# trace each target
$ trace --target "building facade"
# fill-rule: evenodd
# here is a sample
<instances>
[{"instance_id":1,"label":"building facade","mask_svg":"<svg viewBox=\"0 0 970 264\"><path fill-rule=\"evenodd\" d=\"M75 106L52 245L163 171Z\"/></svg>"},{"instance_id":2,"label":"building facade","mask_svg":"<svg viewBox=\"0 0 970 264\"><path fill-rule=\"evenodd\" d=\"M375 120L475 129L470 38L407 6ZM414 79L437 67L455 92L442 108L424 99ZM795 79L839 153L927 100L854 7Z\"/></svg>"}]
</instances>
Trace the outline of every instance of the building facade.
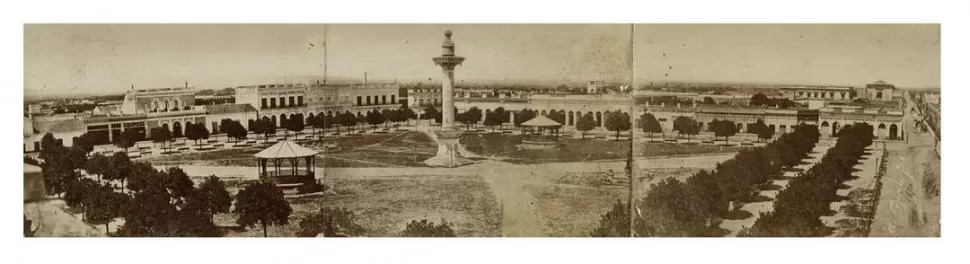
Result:
<instances>
[{"instance_id":1,"label":"building facade","mask_svg":"<svg viewBox=\"0 0 970 264\"><path fill-rule=\"evenodd\" d=\"M800 124L814 125L818 127L820 134L824 137L835 135L844 125L858 123L867 123L873 127L873 134L878 139L903 139L904 129L902 125L903 114L901 110L874 109L828 106L817 109L812 109L804 107L784 109L759 107L743 107L707 106L699 105L679 107L673 106L641 105L637 107L640 114L649 113L657 118L665 132L673 132L673 120L681 116L692 118L700 124L701 131L708 131L710 122L714 120L727 120L736 123L739 129L739 134L747 131L748 126L762 120L776 135L793 131L794 127ZM638 127L639 123L638 116L633 126Z\"/></svg>"}]
</instances>

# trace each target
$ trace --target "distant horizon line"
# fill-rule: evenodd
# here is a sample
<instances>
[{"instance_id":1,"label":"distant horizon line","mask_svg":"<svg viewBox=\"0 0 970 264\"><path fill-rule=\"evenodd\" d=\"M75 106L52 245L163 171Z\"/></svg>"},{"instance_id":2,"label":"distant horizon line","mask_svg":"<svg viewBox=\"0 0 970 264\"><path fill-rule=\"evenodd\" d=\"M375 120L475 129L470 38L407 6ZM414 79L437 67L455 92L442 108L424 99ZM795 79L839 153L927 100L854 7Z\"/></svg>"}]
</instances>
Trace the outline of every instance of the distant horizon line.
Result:
<instances>
[{"instance_id":1,"label":"distant horizon line","mask_svg":"<svg viewBox=\"0 0 970 264\"><path fill-rule=\"evenodd\" d=\"M424 78L389 79L383 78L369 79L365 82L363 78L353 78L341 76L334 77L310 76L281 76L276 79L306 79L302 81L268 82L260 82L241 85L227 85L219 87L203 88L193 86L198 90L217 90L249 85L305 83L314 83L321 81L334 82L338 84L354 84L373 83L384 84L391 83L406 84L425 83L429 81ZM720 84L727 85L779 85L834 86L846 86L859 87L877 80L873 80L862 84L823 83L807 83L762 81L700 80L637 80L636 85L643 86L651 83L658 84L693 84L716 85ZM583 84L593 81L602 81L610 83L627 83L626 80L611 80L603 79L581 80L520 79L469 78L456 81L456 85L469 84L481 85L486 84L500 84L509 85L513 84L526 85L544 85ZM125 93L128 89L113 91L83 93L57 92L28 95L28 91L36 92L40 90L24 88L24 97L85 96L97 96L116 95ZM940 86L926 85L920 86L896 86L901 89L940 89ZM184 85L169 85L167 86L153 86L152 88L180 87ZM430 80L430 84L437 83L440 79ZM894 82L886 81L891 84Z\"/></svg>"}]
</instances>

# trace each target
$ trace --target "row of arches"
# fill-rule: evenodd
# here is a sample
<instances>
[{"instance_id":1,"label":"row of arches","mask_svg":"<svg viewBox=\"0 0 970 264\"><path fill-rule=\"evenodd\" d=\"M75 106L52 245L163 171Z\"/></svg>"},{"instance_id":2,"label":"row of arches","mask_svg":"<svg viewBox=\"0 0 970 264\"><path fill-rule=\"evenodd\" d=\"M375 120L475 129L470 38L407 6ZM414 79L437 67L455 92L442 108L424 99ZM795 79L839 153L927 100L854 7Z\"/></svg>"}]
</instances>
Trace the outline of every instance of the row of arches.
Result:
<instances>
[{"instance_id":1,"label":"row of arches","mask_svg":"<svg viewBox=\"0 0 970 264\"><path fill-rule=\"evenodd\" d=\"M880 123L874 126L874 136L881 138L885 138L894 139L900 138L901 132L898 125L894 123L890 123L887 127L887 123ZM823 134L829 136L836 135L841 128L840 122L835 121L830 124L828 121L823 121L820 126L820 129ZM867 122L860 122L863 123L870 124Z\"/></svg>"},{"instance_id":2,"label":"row of arches","mask_svg":"<svg viewBox=\"0 0 970 264\"><path fill-rule=\"evenodd\" d=\"M183 122L178 121L171 122L171 127L169 126L169 122L163 122L160 127L163 129L168 130L172 132L172 138L176 138L184 136L185 128L190 127L193 123L190 121L185 121L183 126Z\"/></svg>"},{"instance_id":3,"label":"row of arches","mask_svg":"<svg viewBox=\"0 0 970 264\"><path fill-rule=\"evenodd\" d=\"M154 98L150 106L149 107L152 112L169 111L177 111L186 107L187 105L184 101L177 98L167 98L160 100L158 98Z\"/></svg>"},{"instance_id":4,"label":"row of arches","mask_svg":"<svg viewBox=\"0 0 970 264\"><path fill-rule=\"evenodd\" d=\"M564 116L563 125L566 126L576 126L579 120L582 116L587 114L592 116L596 124L596 127L605 127L605 121L613 111L572 111L574 110L567 111L564 109L535 109L539 115L546 116L553 113L557 113L562 116ZM506 110L509 114L509 120L513 122L515 121L515 113L519 112ZM484 121L485 116L494 110L487 108L483 110L486 115L482 115L482 120Z\"/></svg>"}]
</instances>

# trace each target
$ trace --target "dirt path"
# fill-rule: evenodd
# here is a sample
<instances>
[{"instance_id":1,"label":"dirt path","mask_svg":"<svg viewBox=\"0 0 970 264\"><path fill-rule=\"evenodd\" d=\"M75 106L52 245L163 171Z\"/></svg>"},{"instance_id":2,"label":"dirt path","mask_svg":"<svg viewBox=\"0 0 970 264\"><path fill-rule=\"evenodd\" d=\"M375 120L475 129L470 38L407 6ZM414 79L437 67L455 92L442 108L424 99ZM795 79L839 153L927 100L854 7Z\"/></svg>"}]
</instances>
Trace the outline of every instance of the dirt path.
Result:
<instances>
[{"instance_id":1,"label":"dirt path","mask_svg":"<svg viewBox=\"0 0 970 264\"><path fill-rule=\"evenodd\" d=\"M931 133L908 132L908 142L902 143L888 144L889 157L887 171L883 178L883 188L879 198L879 202L870 235L876 237L899 236L940 236L940 196L927 195L923 183L925 164L939 176L939 160L935 152L935 136ZM904 127L913 128L912 114L907 110L914 105L911 101L906 110L907 114L904 120Z\"/></svg>"},{"instance_id":2,"label":"dirt path","mask_svg":"<svg viewBox=\"0 0 970 264\"><path fill-rule=\"evenodd\" d=\"M65 206L63 200L52 199L43 201L24 204L24 213L26 218L32 221L32 228L36 231L35 236L40 237L97 237L104 236L104 233L98 229L84 222L78 217L71 214L64 210Z\"/></svg>"}]
</instances>

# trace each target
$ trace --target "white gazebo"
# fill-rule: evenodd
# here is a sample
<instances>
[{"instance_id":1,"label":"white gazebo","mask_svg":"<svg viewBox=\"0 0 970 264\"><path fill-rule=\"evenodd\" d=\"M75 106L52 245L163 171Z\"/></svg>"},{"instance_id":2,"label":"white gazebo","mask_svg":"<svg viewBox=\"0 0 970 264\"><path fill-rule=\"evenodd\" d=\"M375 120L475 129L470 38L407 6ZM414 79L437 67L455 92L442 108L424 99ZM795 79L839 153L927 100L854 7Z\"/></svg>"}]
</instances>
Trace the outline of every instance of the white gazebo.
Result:
<instances>
[{"instance_id":1,"label":"white gazebo","mask_svg":"<svg viewBox=\"0 0 970 264\"><path fill-rule=\"evenodd\" d=\"M259 165L260 179L267 179L277 184L291 184L312 182L315 180L314 163L314 158L319 152L315 150L307 148L293 142L287 140L283 140L255 154ZM302 159L304 168L300 168Z\"/></svg>"},{"instance_id":2,"label":"white gazebo","mask_svg":"<svg viewBox=\"0 0 970 264\"><path fill-rule=\"evenodd\" d=\"M556 121L552 120L547 117L542 115L535 116L536 117L524 122L520 124L520 126L527 127L531 127L538 128L539 135L545 129L558 132L558 129L562 127L562 124Z\"/></svg>"}]
</instances>

